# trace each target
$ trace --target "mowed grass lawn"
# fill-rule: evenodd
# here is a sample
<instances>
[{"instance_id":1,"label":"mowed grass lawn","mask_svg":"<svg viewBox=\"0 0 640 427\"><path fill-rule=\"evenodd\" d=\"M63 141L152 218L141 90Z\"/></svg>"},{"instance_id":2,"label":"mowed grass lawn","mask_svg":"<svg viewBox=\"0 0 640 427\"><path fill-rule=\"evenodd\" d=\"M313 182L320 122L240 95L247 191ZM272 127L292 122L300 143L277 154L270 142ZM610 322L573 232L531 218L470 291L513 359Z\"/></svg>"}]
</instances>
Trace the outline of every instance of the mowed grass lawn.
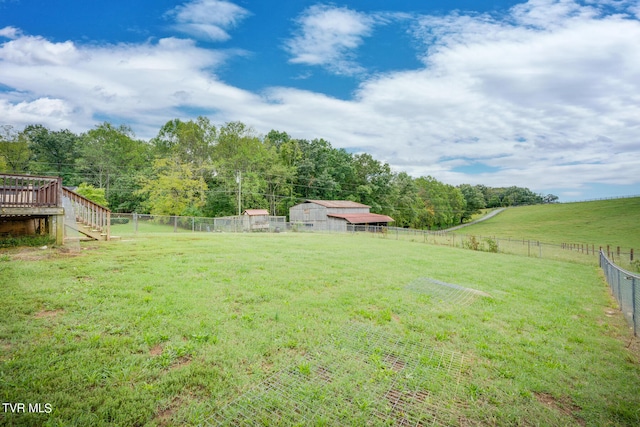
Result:
<instances>
[{"instance_id":1,"label":"mowed grass lawn","mask_svg":"<svg viewBox=\"0 0 640 427\"><path fill-rule=\"evenodd\" d=\"M9 425L324 425L401 425L407 419L430 425L638 425L640 421L640 368L636 343L616 307L596 266L473 251L359 235L269 234L190 234L126 237L121 241L83 244L79 255L52 250L13 250L0 253L0 395L3 402L43 405L44 413L0 411L0 424Z\"/></svg>"},{"instance_id":2,"label":"mowed grass lawn","mask_svg":"<svg viewBox=\"0 0 640 427\"><path fill-rule=\"evenodd\" d=\"M458 230L457 233L526 239L531 239L549 243L569 243L592 244L605 247L609 245L613 248L620 246L626 253L631 248L640 251L640 197L575 203L538 205L509 208L490 219Z\"/></svg>"}]
</instances>

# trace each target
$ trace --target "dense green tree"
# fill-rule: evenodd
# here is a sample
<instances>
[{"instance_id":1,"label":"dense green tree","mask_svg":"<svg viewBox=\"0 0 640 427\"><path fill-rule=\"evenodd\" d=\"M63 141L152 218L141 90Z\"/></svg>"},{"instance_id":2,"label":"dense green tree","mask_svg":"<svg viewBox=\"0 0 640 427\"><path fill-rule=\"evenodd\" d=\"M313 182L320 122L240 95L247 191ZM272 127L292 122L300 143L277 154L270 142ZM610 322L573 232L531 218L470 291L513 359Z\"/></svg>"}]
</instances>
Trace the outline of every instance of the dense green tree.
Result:
<instances>
[{"instance_id":1,"label":"dense green tree","mask_svg":"<svg viewBox=\"0 0 640 427\"><path fill-rule=\"evenodd\" d=\"M394 173L389 165L366 153L352 154L343 149L334 148L329 141L320 138L311 140L293 138L285 132L272 130L262 139L242 122L229 122L218 128L204 117L186 121L178 119L168 121L148 143L136 139L130 127L113 125L106 122L80 136L67 130L51 131L40 125L28 126L18 134L9 126L0 127L0 171L7 171L62 176L66 186L84 182L104 190L107 204L114 211L217 216L232 215L249 208L267 208L271 214L287 215L289 207L305 199L346 199L370 205L372 212L390 215L396 219L396 225L423 228L444 228L463 222L484 207L507 206L557 201L557 196L535 194L528 189L514 186L499 188L465 184L457 187L442 183L430 176L414 179L405 173Z\"/></svg>"},{"instance_id":2,"label":"dense green tree","mask_svg":"<svg viewBox=\"0 0 640 427\"><path fill-rule=\"evenodd\" d=\"M86 183L82 183L76 188L75 192L88 199L95 203L105 207L107 206L107 201L105 195L105 188L97 188L92 185Z\"/></svg>"},{"instance_id":3,"label":"dense green tree","mask_svg":"<svg viewBox=\"0 0 640 427\"><path fill-rule=\"evenodd\" d=\"M500 207L524 205L538 204L543 202L543 197L534 193L527 188L513 186L509 187L505 187L487 188L488 196L484 195L487 201L487 207Z\"/></svg>"},{"instance_id":4,"label":"dense green tree","mask_svg":"<svg viewBox=\"0 0 640 427\"><path fill-rule=\"evenodd\" d=\"M203 179L194 175L192 168L175 158L161 158L153 161L153 177L142 177L142 188L138 192L146 196L146 201L150 213L156 215L184 215L199 209L204 205L207 186Z\"/></svg>"},{"instance_id":5,"label":"dense green tree","mask_svg":"<svg viewBox=\"0 0 640 427\"><path fill-rule=\"evenodd\" d=\"M158 135L150 141L158 158L174 157L184 164L188 164L194 173L207 180L211 174L212 170L211 163L213 151L218 135L217 129L207 118L200 116L195 121L191 120L186 122L179 119L175 119L168 122L161 128Z\"/></svg>"},{"instance_id":6,"label":"dense green tree","mask_svg":"<svg viewBox=\"0 0 640 427\"><path fill-rule=\"evenodd\" d=\"M386 213L395 219L395 225L399 227L416 227L418 224L417 220L421 201L418 195L418 189L413 178L409 176L406 172L402 172L393 175L391 182L391 186L390 209Z\"/></svg>"},{"instance_id":7,"label":"dense green tree","mask_svg":"<svg viewBox=\"0 0 640 427\"><path fill-rule=\"evenodd\" d=\"M262 172L266 184L265 189L265 195L268 201L268 206L269 212L273 215L287 215L293 193L293 182L295 178L295 167L289 166L282 162L276 146L270 146L269 140L265 140L265 157L266 163Z\"/></svg>"},{"instance_id":8,"label":"dense green tree","mask_svg":"<svg viewBox=\"0 0 640 427\"><path fill-rule=\"evenodd\" d=\"M146 213L145 202L146 199L144 193L141 192L143 181L142 177L148 176L153 173L151 167L146 167L136 172L130 170L119 175L112 179L110 185L110 190L107 199L109 208L115 212L131 212Z\"/></svg>"},{"instance_id":9,"label":"dense green tree","mask_svg":"<svg viewBox=\"0 0 640 427\"><path fill-rule=\"evenodd\" d=\"M137 188L131 185L127 187L123 186L123 182L132 181L126 177L134 176L147 167L150 160L150 149L149 145L140 140L136 140L132 130L124 125L116 127L105 121L104 123L80 136L78 149L79 157L76 164L78 170L88 183L105 190L105 195L108 200L114 199L114 205L109 204L113 208L117 207L117 199L130 197ZM114 180L119 181L116 190L120 193L111 196Z\"/></svg>"},{"instance_id":10,"label":"dense green tree","mask_svg":"<svg viewBox=\"0 0 640 427\"><path fill-rule=\"evenodd\" d=\"M31 153L28 146L28 142L26 136L21 132L16 132L12 126L8 125L0 126L0 172L21 173L28 172Z\"/></svg>"},{"instance_id":11,"label":"dense green tree","mask_svg":"<svg viewBox=\"0 0 640 427\"><path fill-rule=\"evenodd\" d=\"M391 184L393 175L389 166L387 163L383 163L375 159L370 154L364 153L353 156L353 163L356 177L357 193L358 201L372 207L371 211L377 213L391 213L392 207L390 206L392 189Z\"/></svg>"},{"instance_id":12,"label":"dense green tree","mask_svg":"<svg viewBox=\"0 0 640 427\"><path fill-rule=\"evenodd\" d=\"M446 226L450 226L454 225L461 224L463 220L464 214L466 210L466 201L460 189L454 186L449 184L445 184L445 192L446 190L450 211L450 215L446 224Z\"/></svg>"},{"instance_id":13,"label":"dense green tree","mask_svg":"<svg viewBox=\"0 0 640 427\"><path fill-rule=\"evenodd\" d=\"M62 177L65 185L76 185L82 182L82 178L76 169L76 161L79 156L79 146L78 142L80 137L68 130L55 131L51 131L41 125L29 125L24 130L24 134L27 140L32 156L29 167L29 171L36 174L58 176Z\"/></svg>"},{"instance_id":14,"label":"dense green tree","mask_svg":"<svg viewBox=\"0 0 640 427\"><path fill-rule=\"evenodd\" d=\"M311 141L303 140L299 140L298 144L302 152L302 157L297 166L297 189L300 196L305 199L334 199L339 198L340 189L338 184L331 175L330 166L330 161L332 149L330 143L323 139L315 139Z\"/></svg>"},{"instance_id":15,"label":"dense green tree","mask_svg":"<svg viewBox=\"0 0 640 427\"><path fill-rule=\"evenodd\" d=\"M462 184L458 186L465 200L465 208L462 217L462 221L470 219L473 215L478 213L486 207L486 202L482 190L477 186L472 186L469 184Z\"/></svg>"},{"instance_id":16,"label":"dense green tree","mask_svg":"<svg viewBox=\"0 0 640 427\"><path fill-rule=\"evenodd\" d=\"M446 228L460 223L464 213L465 205L464 197L459 189L451 185L442 183L430 176L416 179L416 184L418 188L418 194L422 202L424 208L419 211L418 218L418 224L420 228Z\"/></svg>"},{"instance_id":17,"label":"dense green tree","mask_svg":"<svg viewBox=\"0 0 640 427\"><path fill-rule=\"evenodd\" d=\"M237 214L237 191L235 188L229 189L227 183L220 179L214 178L209 185L209 189L207 192L207 196L202 211L204 216L209 217L217 217L235 215Z\"/></svg>"},{"instance_id":18,"label":"dense green tree","mask_svg":"<svg viewBox=\"0 0 640 427\"><path fill-rule=\"evenodd\" d=\"M268 187L267 172L273 165L275 160L274 153L254 134L252 130L240 122L229 122L220 128L218 139L213 151L213 159L215 191L210 193L216 200L206 204L209 208L216 206L225 207L230 200L229 194L234 194L234 212L228 212L226 206L225 211L215 214L237 214L246 209L255 208L269 208L269 202L267 198Z\"/></svg>"}]
</instances>

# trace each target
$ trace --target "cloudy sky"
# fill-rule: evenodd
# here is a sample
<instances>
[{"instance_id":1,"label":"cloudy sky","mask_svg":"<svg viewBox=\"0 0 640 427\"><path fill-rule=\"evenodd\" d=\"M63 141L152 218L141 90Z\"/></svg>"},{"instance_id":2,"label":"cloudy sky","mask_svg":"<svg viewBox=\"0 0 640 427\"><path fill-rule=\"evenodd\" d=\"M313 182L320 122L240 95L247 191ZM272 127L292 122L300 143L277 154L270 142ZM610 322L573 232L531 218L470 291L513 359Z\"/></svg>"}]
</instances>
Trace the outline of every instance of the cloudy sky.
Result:
<instances>
[{"instance_id":1,"label":"cloudy sky","mask_svg":"<svg viewBox=\"0 0 640 427\"><path fill-rule=\"evenodd\" d=\"M86 1L0 0L0 122L21 130L27 124L41 123L52 130L69 129L79 134L105 121L130 125L140 139L152 138L167 120L208 116L215 125L240 120L262 135L275 128L298 138L323 138L354 153L366 152L413 176L430 175L449 184L469 183L496 186L525 186L537 192L558 194L562 201L640 194L640 0L445 0L382 0L322 2L302 0L149 0L96 2Z\"/></svg>"}]
</instances>

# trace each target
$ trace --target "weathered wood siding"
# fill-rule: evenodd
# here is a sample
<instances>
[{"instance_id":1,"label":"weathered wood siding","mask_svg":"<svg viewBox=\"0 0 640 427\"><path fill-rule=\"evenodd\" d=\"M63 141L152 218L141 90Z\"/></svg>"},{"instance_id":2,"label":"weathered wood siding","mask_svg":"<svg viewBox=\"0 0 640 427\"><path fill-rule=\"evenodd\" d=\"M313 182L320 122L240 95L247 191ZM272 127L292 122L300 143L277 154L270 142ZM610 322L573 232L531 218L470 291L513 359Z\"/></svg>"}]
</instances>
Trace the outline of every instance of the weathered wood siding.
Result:
<instances>
[{"instance_id":1,"label":"weathered wood siding","mask_svg":"<svg viewBox=\"0 0 640 427\"><path fill-rule=\"evenodd\" d=\"M329 218L328 214L366 213L369 213L369 207L328 208L319 204L306 202L290 208L290 223L304 223L311 229L318 231L346 231L346 221L341 219Z\"/></svg>"},{"instance_id":2,"label":"weathered wood siding","mask_svg":"<svg viewBox=\"0 0 640 427\"><path fill-rule=\"evenodd\" d=\"M244 214L243 217L243 229L246 231L269 231L269 215L248 215Z\"/></svg>"},{"instance_id":3,"label":"weathered wood siding","mask_svg":"<svg viewBox=\"0 0 640 427\"><path fill-rule=\"evenodd\" d=\"M347 230L347 223L348 223L345 219L330 217L327 218L326 226L328 231L337 232L346 232Z\"/></svg>"}]
</instances>

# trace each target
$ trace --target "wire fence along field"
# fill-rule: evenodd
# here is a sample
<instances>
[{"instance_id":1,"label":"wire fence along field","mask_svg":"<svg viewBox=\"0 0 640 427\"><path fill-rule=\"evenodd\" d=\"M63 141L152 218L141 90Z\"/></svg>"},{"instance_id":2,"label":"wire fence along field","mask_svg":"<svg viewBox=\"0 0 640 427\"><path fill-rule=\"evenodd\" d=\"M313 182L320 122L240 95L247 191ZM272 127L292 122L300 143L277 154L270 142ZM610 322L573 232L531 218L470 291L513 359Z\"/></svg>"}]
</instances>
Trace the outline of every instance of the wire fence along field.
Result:
<instances>
[{"instance_id":1,"label":"wire fence along field","mask_svg":"<svg viewBox=\"0 0 640 427\"><path fill-rule=\"evenodd\" d=\"M640 275L629 272L617 266L601 250L600 255L600 265L604 272L612 293L616 299L625 318L633 328L635 337L640 333Z\"/></svg>"},{"instance_id":2,"label":"wire fence along field","mask_svg":"<svg viewBox=\"0 0 640 427\"><path fill-rule=\"evenodd\" d=\"M628 249L619 247L603 246L590 243L578 243L574 242L560 243L551 243L528 239L503 238L492 236L484 236L468 234L451 233L447 231L439 231L419 230L393 227L389 227L381 233L387 238L428 243L488 252L511 254L532 257L591 263L597 263L600 250L604 251L613 262L632 268L632 263L637 262L637 252L632 248Z\"/></svg>"},{"instance_id":3,"label":"wire fence along field","mask_svg":"<svg viewBox=\"0 0 640 427\"><path fill-rule=\"evenodd\" d=\"M346 233L365 233L371 237L418 242L488 252L511 254L531 257L597 264L600 251L604 252L611 261L632 271L640 267L640 262L637 258L637 250L618 247L602 246L590 243L551 243L528 239L503 238L477 235L393 227L353 224L347 224ZM306 227L305 224L287 222L285 216L268 216L257 221L244 215L213 218L150 215L142 214L113 214L111 221L114 228L112 234L122 233L129 234L203 232L296 232L345 233L338 231L314 231L314 227Z\"/></svg>"}]
</instances>

